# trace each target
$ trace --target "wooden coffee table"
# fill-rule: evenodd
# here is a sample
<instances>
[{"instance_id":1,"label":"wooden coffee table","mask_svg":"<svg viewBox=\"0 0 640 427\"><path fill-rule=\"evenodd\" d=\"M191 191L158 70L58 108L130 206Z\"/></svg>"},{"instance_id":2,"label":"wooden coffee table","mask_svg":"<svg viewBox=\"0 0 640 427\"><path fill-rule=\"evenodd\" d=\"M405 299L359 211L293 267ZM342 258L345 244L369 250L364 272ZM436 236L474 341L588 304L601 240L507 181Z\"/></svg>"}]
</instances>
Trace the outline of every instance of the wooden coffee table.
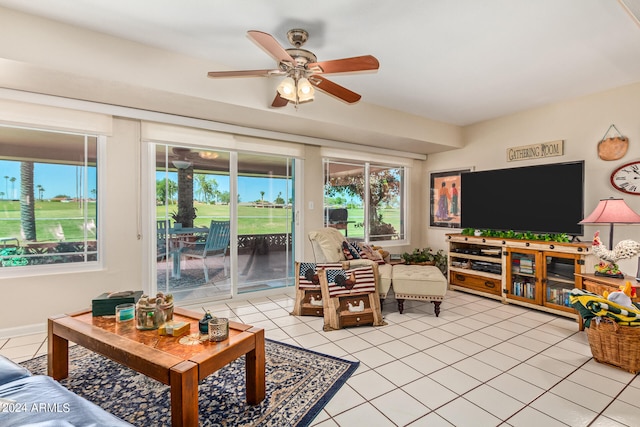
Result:
<instances>
[{"instance_id":1,"label":"wooden coffee table","mask_svg":"<svg viewBox=\"0 0 640 427\"><path fill-rule=\"evenodd\" d=\"M263 329L235 322L229 322L229 339L218 343L206 340L194 345L184 345L179 342L181 337L160 336L157 330L137 330L134 320L117 324L114 316L93 317L90 309L76 313L51 317L48 321L48 374L57 380L68 377L68 342L71 341L170 386L172 426L198 426L198 382L242 355L246 355L246 399L249 404L256 405L265 398L265 346ZM190 322L192 335L198 331L198 320L203 314L175 307L174 320Z\"/></svg>"}]
</instances>

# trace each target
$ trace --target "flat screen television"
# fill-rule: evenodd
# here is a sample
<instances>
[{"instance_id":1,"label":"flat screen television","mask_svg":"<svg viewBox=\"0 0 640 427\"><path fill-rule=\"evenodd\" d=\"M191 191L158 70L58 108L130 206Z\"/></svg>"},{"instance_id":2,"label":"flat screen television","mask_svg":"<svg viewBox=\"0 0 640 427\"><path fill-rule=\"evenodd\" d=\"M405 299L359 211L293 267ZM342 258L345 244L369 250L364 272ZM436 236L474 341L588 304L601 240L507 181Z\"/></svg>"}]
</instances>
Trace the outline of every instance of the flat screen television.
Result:
<instances>
[{"instance_id":1,"label":"flat screen television","mask_svg":"<svg viewBox=\"0 0 640 427\"><path fill-rule=\"evenodd\" d=\"M468 228L541 233L564 233L574 236L583 236L583 226L577 223L583 219L584 191L584 161L571 162L461 173L461 228Z\"/></svg>"}]
</instances>

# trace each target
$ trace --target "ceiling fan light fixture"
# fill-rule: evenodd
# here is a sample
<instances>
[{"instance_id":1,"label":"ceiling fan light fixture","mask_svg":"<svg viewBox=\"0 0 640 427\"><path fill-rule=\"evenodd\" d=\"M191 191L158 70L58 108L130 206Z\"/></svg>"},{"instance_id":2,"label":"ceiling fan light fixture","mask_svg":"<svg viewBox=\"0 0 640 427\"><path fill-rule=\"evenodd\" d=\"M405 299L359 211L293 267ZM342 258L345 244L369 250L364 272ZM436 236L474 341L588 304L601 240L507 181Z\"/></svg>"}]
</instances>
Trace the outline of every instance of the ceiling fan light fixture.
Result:
<instances>
[{"instance_id":1,"label":"ceiling fan light fixture","mask_svg":"<svg viewBox=\"0 0 640 427\"><path fill-rule=\"evenodd\" d=\"M203 159L210 160L211 160L215 159L219 157L219 154L216 152L208 151L204 151L199 153L199 157Z\"/></svg>"},{"instance_id":2,"label":"ceiling fan light fixture","mask_svg":"<svg viewBox=\"0 0 640 427\"><path fill-rule=\"evenodd\" d=\"M314 89L312 85L307 78L302 78L298 79L297 92L299 102L303 102L312 101L314 98Z\"/></svg>"},{"instance_id":3,"label":"ceiling fan light fixture","mask_svg":"<svg viewBox=\"0 0 640 427\"><path fill-rule=\"evenodd\" d=\"M177 169L185 169L189 168L192 164L192 162L184 160L173 160L172 163Z\"/></svg>"},{"instance_id":4,"label":"ceiling fan light fixture","mask_svg":"<svg viewBox=\"0 0 640 427\"><path fill-rule=\"evenodd\" d=\"M296 101L296 82L290 77L286 77L279 85L277 88L278 93L284 98L291 101Z\"/></svg>"}]
</instances>

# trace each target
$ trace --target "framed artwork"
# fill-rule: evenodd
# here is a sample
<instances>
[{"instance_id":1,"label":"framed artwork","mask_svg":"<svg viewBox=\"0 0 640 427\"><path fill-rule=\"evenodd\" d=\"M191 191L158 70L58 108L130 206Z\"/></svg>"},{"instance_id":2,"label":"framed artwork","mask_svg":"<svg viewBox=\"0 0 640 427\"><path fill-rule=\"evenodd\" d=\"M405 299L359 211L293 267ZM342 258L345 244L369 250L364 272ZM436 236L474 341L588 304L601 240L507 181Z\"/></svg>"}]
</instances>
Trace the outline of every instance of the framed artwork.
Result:
<instances>
[{"instance_id":1,"label":"framed artwork","mask_svg":"<svg viewBox=\"0 0 640 427\"><path fill-rule=\"evenodd\" d=\"M470 172L472 169L466 169L457 171L435 172L430 174L430 226L434 227L453 228L461 228L461 223L460 203L462 194L461 181L461 174L465 172Z\"/></svg>"}]
</instances>

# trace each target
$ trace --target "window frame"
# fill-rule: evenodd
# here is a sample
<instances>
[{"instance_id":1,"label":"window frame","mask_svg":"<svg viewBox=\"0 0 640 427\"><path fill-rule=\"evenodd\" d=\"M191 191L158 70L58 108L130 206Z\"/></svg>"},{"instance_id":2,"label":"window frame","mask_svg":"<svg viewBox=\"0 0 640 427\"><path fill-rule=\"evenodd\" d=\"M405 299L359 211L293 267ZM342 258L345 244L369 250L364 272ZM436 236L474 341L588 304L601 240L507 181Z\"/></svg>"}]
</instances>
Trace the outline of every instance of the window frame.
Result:
<instances>
[{"instance_id":1,"label":"window frame","mask_svg":"<svg viewBox=\"0 0 640 427\"><path fill-rule=\"evenodd\" d=\"M408 216L409 208L409 202L408 198L409 190L409 183L407 179L409 173L409 169L406 165L401 163L397 164L387 163L377 160L365 160L343 159L331 157L323 157L323 187L328 182L328 178L329 164L334 163L352 165L362 168L366 183L363 196L364 241L368 243L372 242L380 246L396 246L408 244L409 228ZM375 169L385 168L386 169L396 169L401 171L401 181L399 195L400 223L403 228L399 235L398 239L375 240L371 241L369 218L370 206L370 175L372 166ZM326 197L325 189L323 188L323 213L326 207L325 203ZM323 223L326 227L326 218L323 214Z\"/></svg>"},{"instance_id":2,"label":"window frame","mask_svg":"<svg viewBox=\"0 0 640 427\"><path fill-rule=\"evenodd\" d=\"M96 138L96 143L95 184L96 196L95 229L96 239L95 260L85 260L78 262L67 262L48 264L41 264L25 266L0 267L0 277L4 278L19 277L27 277L66 273L97 271L104 268L104 253L105 243L102 231L104 227L104 200L106 192L106 136L88 131L67 131L56 129L51 129L35 125L15 125L8 123L0 122L0 127L22 129L39 132L44 132L54 134L72 135L82 137L84 141L84 167L86 168L88 152L86 148L87 138ZM88 171L84 169L82 175L83 187L88 194ZM83 208L83 223L87 225L87 210ZM83 242L89 242L85 234Z\"/></svg>"}]
</instances>

